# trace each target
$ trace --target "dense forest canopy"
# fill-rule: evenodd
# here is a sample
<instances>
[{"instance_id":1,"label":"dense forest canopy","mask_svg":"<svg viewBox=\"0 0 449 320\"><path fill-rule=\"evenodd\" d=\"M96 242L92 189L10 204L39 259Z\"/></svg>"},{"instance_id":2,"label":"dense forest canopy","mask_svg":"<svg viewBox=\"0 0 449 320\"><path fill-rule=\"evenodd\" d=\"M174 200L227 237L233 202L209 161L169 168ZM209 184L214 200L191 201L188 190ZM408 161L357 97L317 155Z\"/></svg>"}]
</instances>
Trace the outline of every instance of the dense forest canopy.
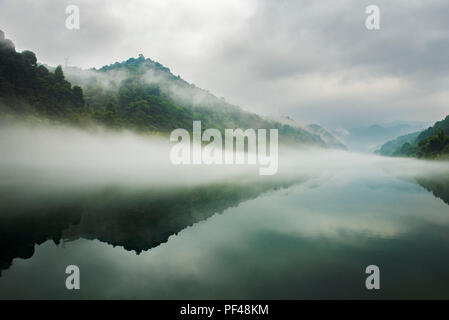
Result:
<instances>
[{"instance_id":1,"label":"dense forest canopy","mask_svg":"<svg viewBox=\"0 0 449 320\"><path fill-rule=\"evenodd\" d=\"M1 107L0 112L32 113L39 114L51 117L63 117L74 119L78 117L83 113L85 104L82 89L77 86L72 86L65 78L61 67L56 68L55 73L50 73L44 66L38 65L36 55L30 51L25 51L21 53L16 52L15 48L12 42L4 37L3 31L0 35L0 105Z\"/></svg>"}]
</instances>

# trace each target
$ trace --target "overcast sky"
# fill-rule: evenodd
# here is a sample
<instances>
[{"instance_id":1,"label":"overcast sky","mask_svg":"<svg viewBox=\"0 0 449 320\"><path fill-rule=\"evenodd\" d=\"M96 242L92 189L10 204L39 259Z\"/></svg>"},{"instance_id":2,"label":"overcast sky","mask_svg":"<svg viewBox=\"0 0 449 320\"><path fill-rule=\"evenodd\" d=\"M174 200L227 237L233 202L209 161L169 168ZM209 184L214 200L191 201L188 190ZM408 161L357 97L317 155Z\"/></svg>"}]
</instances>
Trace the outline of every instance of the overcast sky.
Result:
<instances>
[{"instance_id":1,"label":"overcast sky","mask_svg":"<svg viewBox=\"0 0 449 320\"><path fill-rule=\"evenodd\" d=\"M28 49L37 53L40 62L52 65L64 64L64 58L69 57L69 64L85 68L101 66L142 54L169 67L173 73L245 109L266 115L288 115L300 121L318 123L333 127L390 122L398 120L439 120L449 113L449 0L353 0L331 1L305 0L59 0L0 0L0 27L15 44L18 50ZM365 28L365 7L371 4L379 5L381 12L380 30L370 31ZM65 10L68 4L78 5L81 13L81 30L68 30L65 26L66 15Z\"/></svg>"}]
</instances>

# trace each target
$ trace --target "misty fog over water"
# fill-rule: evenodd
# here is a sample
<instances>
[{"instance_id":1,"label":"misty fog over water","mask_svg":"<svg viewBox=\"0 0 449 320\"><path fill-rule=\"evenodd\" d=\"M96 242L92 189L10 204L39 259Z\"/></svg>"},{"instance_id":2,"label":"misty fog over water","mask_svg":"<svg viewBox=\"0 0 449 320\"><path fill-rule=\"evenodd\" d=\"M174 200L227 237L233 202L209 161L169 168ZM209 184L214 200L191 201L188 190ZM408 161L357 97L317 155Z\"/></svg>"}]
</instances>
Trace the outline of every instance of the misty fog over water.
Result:
<instances>
[{"instance_id":1,"label":"misty fog over water","mask_svg":"<svg viewBox=\"0 0 449 320\"><path fill-rule=\"evenodd\" d=\"M402 158L391 158L327 149L280 149L278 175L259 177L258 166L193 165L176 167L169 161L170 145L167 137L153 137L96 128L78 129L61 126L2 124L0 131L0 221L0 297L89 298L337 298L449 297L448 259L449 239L449 214L448 200L449 168L446 163ZM379 265L382 276L382 290L375 293L366 291L364 268L371 264ZM72 292L64 289L65 267L71 264L79 265L82 276L80 292Z\"/></svg>"},{"instance_id":2,"label":"misty fog over water","mask_svg":"<svg viewBox=\"0 0 449 320\"><path fill-rule=\"evenodd\" d=\"M67 188L79 185L106 185L111 183L150 186L186 184L193 185L231 178L242 177L258 179L257 165L173 165L170 161L170 150L174 143L170 143L167 137L140 135L127 131L113 131L98 127L81 129L59 126L2 124L0 128L0 146L2 151L0 156L1 172L4 177L11 177L5 183L15 183L22 181L26 184L32 182L21 180L26 170L43 178L38 183L60 183ZM403 178L449 173L449 168L445 162L425 161L408 158L391 158L368 154L357 153L338 150L307 147L293 149L281 146L279 157L279 177L289 176L339 174L350 176L359 174L366 175L389 174Z\"/></svg>"}]
</instances>

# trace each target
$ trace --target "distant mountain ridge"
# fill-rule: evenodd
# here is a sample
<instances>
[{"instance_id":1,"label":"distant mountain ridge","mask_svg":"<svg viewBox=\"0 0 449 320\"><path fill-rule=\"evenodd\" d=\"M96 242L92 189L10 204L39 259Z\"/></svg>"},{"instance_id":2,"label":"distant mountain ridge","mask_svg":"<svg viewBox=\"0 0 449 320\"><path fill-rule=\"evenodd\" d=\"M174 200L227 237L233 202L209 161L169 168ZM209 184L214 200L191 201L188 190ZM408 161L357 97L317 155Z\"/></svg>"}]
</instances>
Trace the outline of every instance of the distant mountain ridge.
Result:
<instances>
[{"instance_id":1,"label":"distant mountain ridge","mask_svg":"<svg viewBox=\"0 0 449 320\"><path fill-rule=\"evenodd\" d=\"M321 126L317 124L301 124L296 121L292 118L288 116L272 116L268 119L278 122L297 128L305 130L315 135L318 135L325 142L327 146L338 149L347 150L346 145L342 143L342 141Z\"/></svg>"},{"instance_id":2,"label":"distant mountain ridge","mask_svg":"<svg viewBox=\"0 0 449 320\"><path fill-rule=\"evenodd\" d=\"M347 149L346 145L341 142L338 138L333 135L328 131L324 128L317 124L312 124L307 126L307 129L313 133L318 135L324 140L326 144L334 148L345 150L347 150Z\"/></svg>"},{"instance_id":3,"label":"distant mountain ridge","mask_svg":"<svg viewBox=\"0 0 449 320\"><path fill-rule=\"evenodd\" d=\"M394 139L397 137L420 131L428 125L424 123L404 122L395 122L397 123L381 124L374 124L369 126L347 127L343 129L336 129L335 135L350 149L365 152L374 152L387 141Z\"/></svg>"}]
</instances>

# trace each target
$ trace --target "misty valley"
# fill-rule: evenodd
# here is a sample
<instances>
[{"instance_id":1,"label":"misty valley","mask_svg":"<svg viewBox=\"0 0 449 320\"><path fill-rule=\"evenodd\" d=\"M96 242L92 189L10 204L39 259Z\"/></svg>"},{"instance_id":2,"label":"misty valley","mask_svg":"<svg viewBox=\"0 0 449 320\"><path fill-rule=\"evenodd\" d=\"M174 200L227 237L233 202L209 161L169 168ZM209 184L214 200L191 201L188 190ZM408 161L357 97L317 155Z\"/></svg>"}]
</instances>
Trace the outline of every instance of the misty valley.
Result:
<instances>
[{"instance_id":1,"label":"misty valley","mask_svg":"<svg viewBox=\"0 0 449 320\"><path fill-rule=\"evenodd\" d=\"M0 30L0 299L358 299L449 298L449 116L433 123L413 122L363 126L350 118L351 126L330 128L284 115L263 115L243 109L185 80L160 63L142 55L92 69L45 65L32 50L20 51ZM380 285L366 286L368 265L380 273ZM80 273L79 283L68 288L66 269ZM272 78L278 73L277 64L265 62L274 70L265 70ZM345 91L364 96L358 86ZM305 85L304 104L313 90ZM278 94L279 101L289 98Z\"/></svg>"}]
</instances>

